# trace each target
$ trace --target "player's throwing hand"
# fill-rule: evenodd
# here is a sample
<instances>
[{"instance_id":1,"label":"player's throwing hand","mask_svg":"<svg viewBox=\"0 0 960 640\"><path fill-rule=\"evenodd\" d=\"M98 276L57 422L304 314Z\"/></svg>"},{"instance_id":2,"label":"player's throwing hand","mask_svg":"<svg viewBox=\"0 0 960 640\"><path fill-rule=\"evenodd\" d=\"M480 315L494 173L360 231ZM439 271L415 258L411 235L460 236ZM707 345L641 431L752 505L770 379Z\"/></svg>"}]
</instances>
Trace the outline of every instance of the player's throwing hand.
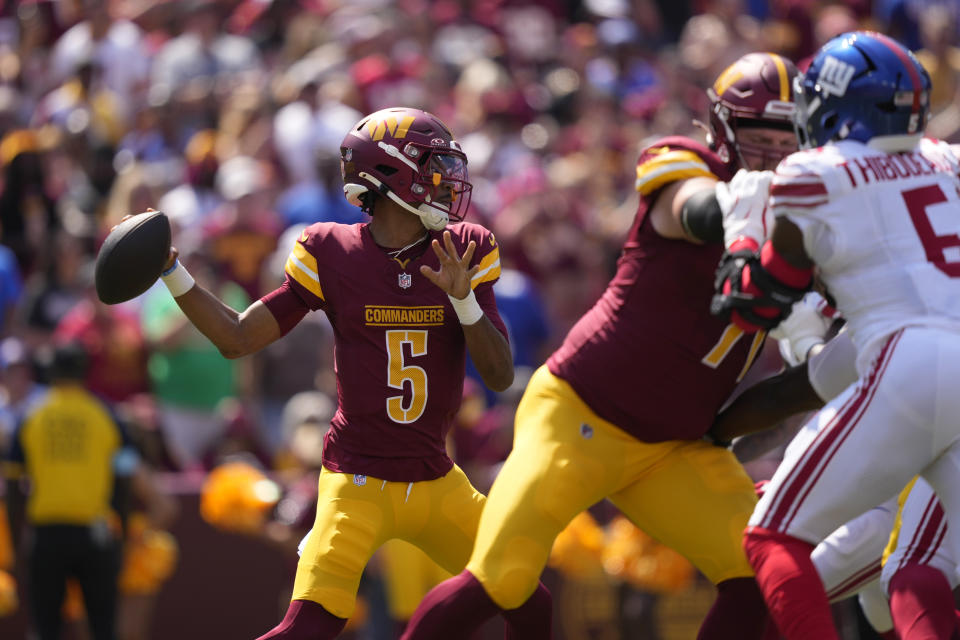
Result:
<instances>
[{"instance_id":1,"label":"player's throwing hand","mask_svg":"<svg viewBox=\"0 0 960 640\"><path fill-rule=\"evenodd\" d=\"M420 267L421 273L437 286L453 298L463 299L471 292L471 281L473 277L479 270L479 264L468 269L469 264L476 249L475 241L470 241L462 256L458 256L449 230L443 232L443 247L437 239L432 240L431 245L440 262L440 270L436 271L425 265Z\"/></svg>"}]
</instances>

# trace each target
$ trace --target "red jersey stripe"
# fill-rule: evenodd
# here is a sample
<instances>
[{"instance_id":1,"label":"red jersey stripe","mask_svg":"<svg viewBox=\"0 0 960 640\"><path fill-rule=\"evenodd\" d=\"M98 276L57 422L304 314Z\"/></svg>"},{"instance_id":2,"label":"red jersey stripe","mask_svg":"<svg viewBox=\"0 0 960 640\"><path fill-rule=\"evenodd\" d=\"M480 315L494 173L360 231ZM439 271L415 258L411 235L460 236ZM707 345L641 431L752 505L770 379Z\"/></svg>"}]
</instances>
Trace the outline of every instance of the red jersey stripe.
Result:
<instances>
[{"instance_id":1,"label":"red jersey stripe","mask_svg":"<svg viewBox=\"0 0 960 640\"><path fill-rule=\"evenodd\" d=\"M779 209L802 208L811 208L821 206L828 203L828 199L824 198L820 199L805 199L805 200L781 198L776 198L771 201L770 205L775 211Z\"/></svg>"},{"instance_id":2,"label":"red jersey stripe","mask_svg":"<svg viewBox=\"0 0 960 640\"><path fill-rule=\"evenodd\" d=\"M803 183L799 182L779 183L774 181L771 188L771 195L775 197L780 196L802 196L827 195L827 190L824 184L820 182Z\"/></svg>"}]
</instances>

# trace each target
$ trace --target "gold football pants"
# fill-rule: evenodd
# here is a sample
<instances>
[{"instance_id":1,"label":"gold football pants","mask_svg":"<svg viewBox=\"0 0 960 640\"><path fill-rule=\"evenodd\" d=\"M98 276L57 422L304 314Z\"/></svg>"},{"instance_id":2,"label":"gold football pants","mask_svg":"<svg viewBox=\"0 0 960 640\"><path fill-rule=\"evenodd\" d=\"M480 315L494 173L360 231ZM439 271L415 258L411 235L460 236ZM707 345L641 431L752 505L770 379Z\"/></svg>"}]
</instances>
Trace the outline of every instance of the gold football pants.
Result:
<instances>
[{"instance_id":1,"label":"gold football pants","mask_svg":"<svg viewBox=\"0 0 960 640\"><path fill-rule=\"evenodd\" d=\"M491 490L481 517L474 551L467 566L499 606L510 609L520 606L534 591L554 540L575 515L606 497L645 532L684 555L713 582L754 575L741 546L742 533L757 501L752 482L730 451L699 441L641 442L598 416L583 403L567 383L541 367L533 376L517 410L513 449Z\"/></svg>"},{"instance_id":2,"label":"gold football pants","mask_svg":"<svg viewBox=\"0 0 960 640\"><path fill-rule=\"evenodd\" d=\"M471 551L485 497L475 490L463 472L456 465L448 474L436 480L410 483L385 481L371 477L331 472L324 468L320 476L316 519L298 564L292 599L316 601L336 617L349 618L352 613L361 575L372 554L389 539L398 538L417 546L451 575L462 571Z\"/></svg>"}]
</instances>

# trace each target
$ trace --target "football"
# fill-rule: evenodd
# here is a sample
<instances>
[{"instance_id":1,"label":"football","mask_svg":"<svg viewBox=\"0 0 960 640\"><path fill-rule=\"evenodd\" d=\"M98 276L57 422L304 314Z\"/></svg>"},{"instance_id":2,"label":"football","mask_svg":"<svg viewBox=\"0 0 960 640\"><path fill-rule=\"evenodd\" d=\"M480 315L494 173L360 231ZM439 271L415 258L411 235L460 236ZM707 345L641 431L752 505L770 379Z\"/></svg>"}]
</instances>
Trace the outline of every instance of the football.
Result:
<instances>
[{"instance_id":1,"label":"football","mask_svg":"<svg viewBox=\"0 0 960 640\"><path fill-rule=\"evenodd\" d=\"M115 304L129 300L145 292L158 279L168 258L171 245L171 229L167 216L159 210L132 216L114 228L106 238L97 256L95 270L95 286L99 299L106 304Z\"/></svg>"}]
</instances>

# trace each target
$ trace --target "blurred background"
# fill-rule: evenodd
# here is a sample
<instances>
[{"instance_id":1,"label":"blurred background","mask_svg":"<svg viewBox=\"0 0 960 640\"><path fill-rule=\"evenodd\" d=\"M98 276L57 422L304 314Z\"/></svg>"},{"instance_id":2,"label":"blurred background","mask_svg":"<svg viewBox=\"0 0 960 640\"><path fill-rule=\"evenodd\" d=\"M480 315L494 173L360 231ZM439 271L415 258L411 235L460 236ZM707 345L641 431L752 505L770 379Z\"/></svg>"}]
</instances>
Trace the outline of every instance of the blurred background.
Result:
<instances>
[{"instance_id":1,"label":"blurred background","mask_svg":"<svg viewBox=\"0 0 960 640\"><path fill-rule=\"evenodd\" d=\"M239 310L280 283L287 254L303 226L318 221L359 222L364 216L342 198L337 150L346 130L364 114L388 106L424 107L445 119L467 152L474 195L469 219L492 229L500 242L503 273L495 292L511 336L518 373L514 387L500 395L469 382L449 448L480 491L488 489L511 445L513 412L528 377L605 287L635 210L634 164L641 148L660 135L704 136L693 119L706 120L706 88L727 65L748 51L769 50L802 63L831 36L859 27L885 31L917 51L935 81L930 135L960 142L960 4L955 0L233 0L208 1L94 0L0 2L0 450L10 447L14 427L45 392L44 352L57 342L81 343L91 359L85 385L112 405L140 460L134 479L120 575L120 639L254 638L281 620L292 587L297 543L312 523L322 437L335 405L331 331L323 314L311 314L290 335L254 357L228 362L184 318L162 284L132 302L110 307L98 303L93 288L93 260L100 242L122 216L154 206L170 216L181 257L198 280ZM576 519L557 542L546 578L555 595L557 638L692 639L714 590L685 562L600 504ZM393 639L425 591L443 577L418 551L397 543L378 552L363 581L360 606L344 637ZM28 638L24 562L0 516L0 638ZM68 638L86 638L83 600L72 586L65 605ZM871 638L854 603L834 608L846 639ZM750 466L755 479L770 477L778 451Z\"/></svg>"}]
</instances>

